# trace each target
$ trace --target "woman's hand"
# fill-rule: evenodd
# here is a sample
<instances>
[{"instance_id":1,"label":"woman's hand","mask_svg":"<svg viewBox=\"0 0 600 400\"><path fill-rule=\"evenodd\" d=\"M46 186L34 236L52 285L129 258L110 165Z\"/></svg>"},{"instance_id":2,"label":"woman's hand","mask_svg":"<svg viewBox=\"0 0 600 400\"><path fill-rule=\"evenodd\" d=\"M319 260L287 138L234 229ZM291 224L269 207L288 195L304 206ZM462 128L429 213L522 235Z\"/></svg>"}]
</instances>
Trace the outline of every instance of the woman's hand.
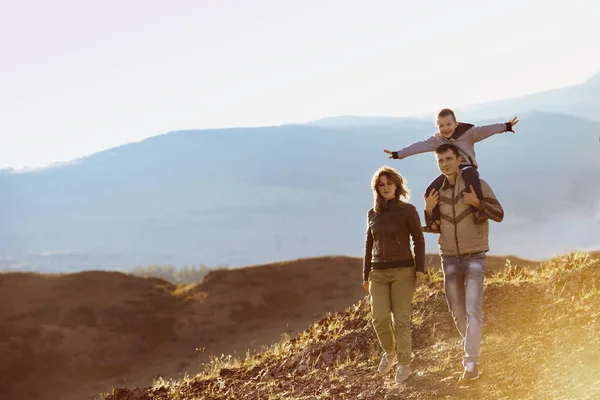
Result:
<instances>
[{"instance_id":1,"label":"woman's hand","mask_svg":"<svg viewBox=\"0 0 600 400\"><path fill-rule=\"evenodd\" d=\"M367 281L363 281L363 286L366 291L369 292L369 282Z\"/></svg>"},{"instance_id":2,"label":"woman's hand","mask_svg":"<svg viewBox=\"0 0 600 400\"><path fill-rule=\"evenodd\" d=\"M425 275L424 273L419 271L420 272L416 272L416 278L418 283L421 283L425 281Z\"/></svg>"}]
</instances>

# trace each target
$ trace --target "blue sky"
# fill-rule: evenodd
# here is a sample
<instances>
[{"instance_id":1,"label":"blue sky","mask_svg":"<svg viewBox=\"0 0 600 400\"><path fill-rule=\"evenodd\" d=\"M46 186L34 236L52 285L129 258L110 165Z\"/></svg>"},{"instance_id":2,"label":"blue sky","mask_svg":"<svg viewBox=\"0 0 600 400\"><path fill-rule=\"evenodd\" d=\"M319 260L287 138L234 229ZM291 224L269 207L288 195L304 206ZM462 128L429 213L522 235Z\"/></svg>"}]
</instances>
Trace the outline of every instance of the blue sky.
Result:
<instances>
[{"instance_id":1,"label":"blue sky","mask_svg":"<svg viewBox=\"0 0 600 400\"><path fill-rule=\"evenodd\" d=\"M442 1L356 1L214 0L156 2L150 1L23 1L4 4L0 13L0 44L4 58L0 66L0 167L37 167L78 157L173 130L203 128L271 125L307 121L334 115L378 115L401 116L513 96L579 83L600 71L600 56L597 41L600 35L600 2L577 0L559 4L541 0L490 2L470 0Z\"/></svg>"}]
</instances>

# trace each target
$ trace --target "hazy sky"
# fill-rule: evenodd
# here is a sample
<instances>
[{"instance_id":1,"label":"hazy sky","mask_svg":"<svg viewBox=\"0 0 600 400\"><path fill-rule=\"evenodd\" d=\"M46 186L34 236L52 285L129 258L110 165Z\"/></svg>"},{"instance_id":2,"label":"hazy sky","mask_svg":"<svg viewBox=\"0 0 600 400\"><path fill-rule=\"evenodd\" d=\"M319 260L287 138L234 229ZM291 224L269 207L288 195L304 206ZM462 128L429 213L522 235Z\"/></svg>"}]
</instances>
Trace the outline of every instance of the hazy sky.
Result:
<instances>
[{"instance_id":1,"label":"hazy sky","mask_svg":"<svg viewBox=\"0 0 600 400\"><path fill-rule=\"evenodd\" d=\"M0 46L3 61L0 65L0 167L42 166L52 162L68 160L145 137L181 129L268 125L307 121L334 115L379 115L402 116L495 99L580 83L600 71L600 3L596 0L573 0L559 3L537 0L508 0L491 2L478 0L428 1L277 0L115 1L20 1L5 2L0 9Z\"/></svg>"}]
</instances>

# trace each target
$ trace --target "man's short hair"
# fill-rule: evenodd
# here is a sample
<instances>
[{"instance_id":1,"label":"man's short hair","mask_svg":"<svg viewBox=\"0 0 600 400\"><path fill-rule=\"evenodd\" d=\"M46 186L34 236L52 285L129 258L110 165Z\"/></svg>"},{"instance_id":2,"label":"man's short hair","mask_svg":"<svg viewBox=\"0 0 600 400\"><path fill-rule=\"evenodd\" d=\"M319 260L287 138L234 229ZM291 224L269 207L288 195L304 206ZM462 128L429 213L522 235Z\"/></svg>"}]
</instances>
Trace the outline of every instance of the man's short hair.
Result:
<instances>
[{"instance_id":1,"label":"man's short hair","mask_svg":"<svg viewBox=\"0 0 600 400\"><path fill-rule=\"evenodd\" d=\"M456 118L453 110L448 108L443 108L445 109L440 110L437 115L437 118L445 117L449 115L451 115L453 118L455 122L456 120Z\"/></svg>"},{"instance_id":2,"label":"man's short hair","mask_svg":"<svg viewBox=\"0 0 600 400\"><path fill-rule=\"evenodd\" d=\"M446 152L450 150L454 153L457 158L460 157L460 153L457 147L454 145L450 143L444 143L435 149L436 154L441 154Z\"/></svg>"}]
</instances>

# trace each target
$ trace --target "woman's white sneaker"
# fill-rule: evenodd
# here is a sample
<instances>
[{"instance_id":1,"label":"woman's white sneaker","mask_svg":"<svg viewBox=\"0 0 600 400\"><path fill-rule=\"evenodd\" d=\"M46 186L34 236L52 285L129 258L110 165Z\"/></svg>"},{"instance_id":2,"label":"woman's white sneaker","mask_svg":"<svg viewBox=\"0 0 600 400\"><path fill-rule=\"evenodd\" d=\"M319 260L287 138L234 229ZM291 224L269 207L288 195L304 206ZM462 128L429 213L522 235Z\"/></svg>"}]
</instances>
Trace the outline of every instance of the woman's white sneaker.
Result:
<instances>
[{"instance_id":1,"label":"woman's white sneaker","mask_svg":"<svg viewBox=\"0 0 600 400\"><path fill-rule=\"evenodd\" d=\"M385 374L390 371L391 368L393 363L396 358L396 354L394 353L390 354L386 353L384 353L381 359L380 363L378 367L378 372L381 374Z\"/></svg>"}]
</instances>

